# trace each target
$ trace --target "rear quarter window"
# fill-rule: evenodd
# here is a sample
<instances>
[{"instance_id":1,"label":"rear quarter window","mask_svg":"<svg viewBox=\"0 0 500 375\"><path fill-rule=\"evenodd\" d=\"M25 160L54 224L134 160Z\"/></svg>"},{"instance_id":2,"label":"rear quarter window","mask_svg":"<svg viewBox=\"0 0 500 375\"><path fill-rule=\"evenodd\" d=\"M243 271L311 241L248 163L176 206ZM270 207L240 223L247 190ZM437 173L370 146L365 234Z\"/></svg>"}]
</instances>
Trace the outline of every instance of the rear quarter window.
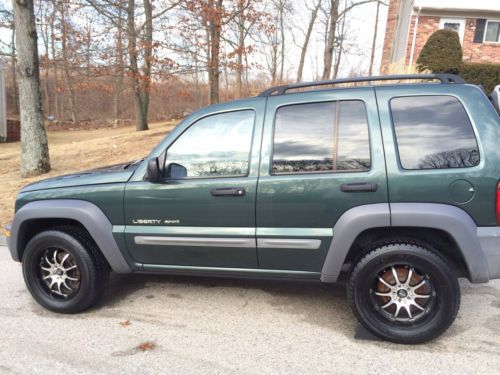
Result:
<instances>
[{"instance_id":1,"label":"rear quarter window","mask_svg":"<svg viewBox=\"0 0 500 375\"><path fill-rule=\"evenodd\" d=\"M400 163L403 168L410 170L460 168L474 167L480 163L480 156L477 141L469 118L463 106L457 98L450 96L410 96L393 98L390 104Z\"/></svg>"}]
</instances>

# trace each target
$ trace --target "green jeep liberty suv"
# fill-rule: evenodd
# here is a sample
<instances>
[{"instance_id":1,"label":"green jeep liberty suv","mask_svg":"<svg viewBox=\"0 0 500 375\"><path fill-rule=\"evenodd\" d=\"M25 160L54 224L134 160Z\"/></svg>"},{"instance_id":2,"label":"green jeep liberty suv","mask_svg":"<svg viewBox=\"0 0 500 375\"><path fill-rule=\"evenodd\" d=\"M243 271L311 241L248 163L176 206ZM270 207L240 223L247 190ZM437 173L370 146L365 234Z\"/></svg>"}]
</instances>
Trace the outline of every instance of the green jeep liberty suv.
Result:
<instances>
[{"instance_id":1,"label":"green jeep liberty suv","mask_svg":"<svg viewBox=\"0 0 500 375\"><path fill-rule=\"evenodd\" d=\"M60 313L76 313L93 306L103 293L110 271L121 273L151 273L248 277L312 279L330 284L344 279L355 316L370 332L386 340L401 343L421 343L439 336L452 324L458 312L460 299L458 277L465 277L476 284L500 277L500 117L481 89L449 74L358 78L274 87L256 97L206 107L185 118L144 160L46 180L23 187L16 200L16 215L7 230L9 249L14 260L21 261L25 282L35 300L46 308Z\"/></svg>"}]
</instances>

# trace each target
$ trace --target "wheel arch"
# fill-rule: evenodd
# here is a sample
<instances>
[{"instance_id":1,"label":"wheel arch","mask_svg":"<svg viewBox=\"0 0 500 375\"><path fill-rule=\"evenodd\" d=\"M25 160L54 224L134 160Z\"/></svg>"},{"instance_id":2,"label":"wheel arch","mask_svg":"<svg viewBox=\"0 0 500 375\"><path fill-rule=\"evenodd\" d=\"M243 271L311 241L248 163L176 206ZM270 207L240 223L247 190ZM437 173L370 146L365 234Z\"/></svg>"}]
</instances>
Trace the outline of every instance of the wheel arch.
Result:
<instances>
[{"instance_id":1,"label":"wheel arch","mask_svg":"<svg viewBox=\"0 0 500 375\"><path fill-rule=\"evenodd\" d=\"M422 203L390 203L359 206L349 210L340 217L333 229L334 234L321 274L321 281L326 282L336 282L342 271L342 268L349 259L349 253L355 249L356 240L366 235L367 231L377 231L382 232L386 230L389 237L399 229L405 228L406 232L422 233L427 230L443 238L447 238L450 244L457 245L450 249L458 253L449 253L444 255L457 261L457 265L465 266L466 276L473 282L487 282L489 278L488 265L477 235L477 227L473 220L465 211L458 207L444 204Z\"/></svg>"},{"instance_id":2,"label":"wheel arch","mask_svg":"<svg viewBox=\"0 0 500 375\"><path fill-rule=\"evenodd\" d=\"M128 273L132 271L113 237L113 226L103 212L94 204L86 201L76 200L42 200L28 203L17 212L11 227L11 237L8 242L9 249L14 260L21 261L24 248L33 234L39 233L44 230L62 225L74 225L85 229L101 251L113 271L119 273Z\"/></svg>"}]
</instances>

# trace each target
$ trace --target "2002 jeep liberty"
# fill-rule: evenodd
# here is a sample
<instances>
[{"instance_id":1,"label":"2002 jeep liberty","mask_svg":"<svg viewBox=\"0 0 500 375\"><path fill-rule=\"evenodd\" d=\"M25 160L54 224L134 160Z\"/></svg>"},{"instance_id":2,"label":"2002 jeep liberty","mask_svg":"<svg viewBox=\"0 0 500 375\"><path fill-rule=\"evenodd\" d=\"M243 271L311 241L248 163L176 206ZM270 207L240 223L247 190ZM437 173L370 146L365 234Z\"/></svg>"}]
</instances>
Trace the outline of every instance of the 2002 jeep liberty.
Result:
<instances>
[{"instance_id":1,"label":"2002 jeep liberty","mask_svg":"<svg viewBox=\"0 0 500 375\"><path fill-rule=\"evenodd\" d=\"M357 319L373 334L396 343L421 343L439 336L453 323L459 309L460 295L458 277L465 277L476 284L500 277L500 117L482 90L454 75L428 75L373 77L320 82L274 87L256 97L216 105L197 111L182 121L144 160L46 180L23 187L16 200L16 215L7 230L8 244L13 260L21 261L25 282L35 300L48 309L63 313L77 313L95 304L103 292L110 273L152 273L310 279L328 283L346 280L348 296ZM384 85L370 83L387 80Z\"/></svg>"}]
</instances>

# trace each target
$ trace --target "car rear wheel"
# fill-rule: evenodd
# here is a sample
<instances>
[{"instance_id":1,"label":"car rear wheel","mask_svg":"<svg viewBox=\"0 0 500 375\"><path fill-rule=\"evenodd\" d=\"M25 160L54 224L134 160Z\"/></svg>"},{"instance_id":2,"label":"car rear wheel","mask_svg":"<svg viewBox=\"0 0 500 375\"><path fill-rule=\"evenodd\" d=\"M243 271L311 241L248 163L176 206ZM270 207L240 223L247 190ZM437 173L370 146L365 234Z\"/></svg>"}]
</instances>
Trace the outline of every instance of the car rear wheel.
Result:
<instances>
[{"instance_id":1,"label":"car rear wheel","mask_svg":"<svg viewBox=\"0 0 500 375\"><path fill-rule=\"evenodd\" d=\"M423 246L407 242L390 242L378 246L359 261L351 274L348 285L348 293L353 310L359 321L372 333L379 337L396 343L415 344L432 340L444 332L453 322L458 312L460 301L460 294L458 280L450 266L435 252Z\"/></svg>"},{"instance_id":2,"label":"car rear wheel","mask_svg":"<svg viewBox=\"0 0 500 375\"><path fill-rule=\"evenodd\" d=\"M97 302L105 290L109 276L109 268L104 258L97 247L87 233L78 228L70 227L64 227L42 232L33 237L26 246L22 259L24 279L29 290L35 300L49 310L62 313L77 313L89 308Z\"/></svg>"}]
</instances>

